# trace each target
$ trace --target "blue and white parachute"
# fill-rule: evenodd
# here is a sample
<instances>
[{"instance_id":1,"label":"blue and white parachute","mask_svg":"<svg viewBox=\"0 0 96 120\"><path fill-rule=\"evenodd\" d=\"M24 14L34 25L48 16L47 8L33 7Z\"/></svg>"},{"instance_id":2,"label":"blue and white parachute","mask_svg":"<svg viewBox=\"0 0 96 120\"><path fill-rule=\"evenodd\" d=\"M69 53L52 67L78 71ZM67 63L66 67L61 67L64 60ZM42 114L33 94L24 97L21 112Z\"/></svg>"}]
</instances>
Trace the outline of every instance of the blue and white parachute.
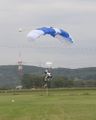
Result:
<instances>
[{"instance_id":1,"label":"blue and white parachute","mask_svg":"<svg viewBox=\"0 0 96 120\"><path fill-rule=\"evenodd\" d=\"M35 30L30 31L27 35L28 39L33 40L34 40L43 35L49 35L53 37L58 39L62 39L67 41L71 43L73 43L73 40L70 34L62 29L60 29L52 27L40 27L42 28L38 28Z\"/></svg>"}]
</instances>

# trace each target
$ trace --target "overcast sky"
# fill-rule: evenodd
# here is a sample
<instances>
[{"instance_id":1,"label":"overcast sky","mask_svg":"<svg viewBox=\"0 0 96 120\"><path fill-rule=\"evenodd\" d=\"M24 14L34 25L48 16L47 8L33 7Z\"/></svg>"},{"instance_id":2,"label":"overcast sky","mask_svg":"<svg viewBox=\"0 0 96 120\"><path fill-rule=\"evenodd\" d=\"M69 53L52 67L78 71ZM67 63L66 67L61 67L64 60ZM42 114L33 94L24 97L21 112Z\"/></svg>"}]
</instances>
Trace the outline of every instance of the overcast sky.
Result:
<instances>
[{"instance_id":1,"label":"overcast sky","mask_svg":"<svg viewBox=\"0 0 96 120\"><path fill-rule=\"evenodd\" d=\"M51 66L56 67L76 68L85 67L96 67L96 1L94 0L1 0L0 3L0 57L0 65L10 65L17 64L20 55L18 54L21 54L22 60L24 64L34 65L45 66L46 61L50 61L54 64ZM67 31L73 36L74 40L74 44L68 46L49 36L43 36L37 40L33 42L28 41L26 37L27 33L32 30L43 26L51 26L59 28L61 28ZM17 31L20 28L22 28L22 32Z\"/></svg>"}]
</instances>

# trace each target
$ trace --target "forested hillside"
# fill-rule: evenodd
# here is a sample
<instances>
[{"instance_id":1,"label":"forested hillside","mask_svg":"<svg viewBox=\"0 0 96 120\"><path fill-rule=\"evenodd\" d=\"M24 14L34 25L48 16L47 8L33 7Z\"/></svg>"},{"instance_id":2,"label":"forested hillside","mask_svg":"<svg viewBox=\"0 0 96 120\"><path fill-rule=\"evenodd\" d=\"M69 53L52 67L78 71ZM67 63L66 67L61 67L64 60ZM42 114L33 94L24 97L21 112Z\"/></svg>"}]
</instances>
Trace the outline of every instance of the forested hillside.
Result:
<instances>
[{"instance_id":1,"label":"forested hillside","mask_svg":"<svg viewBox=\"0 0 96 120\"><path fill-rule=\"evenodd\" d=\"M55 68L51 70L53 75L53 77L64 77L62 76L69 78L67 79L78 80L96 80L96 67L90 67L88 68L83 68L75 69L59 68ZM0 66L0 88L13 88L20 84L21 80L19 79L21 79L18 71L18 66L16 65L3 65L5 66ZM34 66L30 66L24 65L23 68L23 75L26 74L36 75L39 76L39 75L42 76L44 75L44 72L45 68Z\"/></svg>"}]
</instances>

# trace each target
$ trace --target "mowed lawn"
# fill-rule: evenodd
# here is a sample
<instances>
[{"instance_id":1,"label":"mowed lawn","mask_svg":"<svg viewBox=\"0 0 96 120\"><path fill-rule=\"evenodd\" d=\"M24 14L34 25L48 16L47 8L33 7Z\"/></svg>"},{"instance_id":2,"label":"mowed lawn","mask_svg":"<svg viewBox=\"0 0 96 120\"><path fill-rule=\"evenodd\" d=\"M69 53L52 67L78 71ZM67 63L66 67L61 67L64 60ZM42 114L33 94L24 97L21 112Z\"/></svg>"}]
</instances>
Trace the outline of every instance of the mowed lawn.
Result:
<instances>
[{"instance_id":1,"label":"mowed lawn","mask_svg":"<svg viewBox=\"0 0 96 120\"><path fill-rule=\"evenodd\" d=\"M1 94L0 92L0 120L96 120L96 91L94 88L93 90L89 89L84 90L78 89L65 89L63 90L50 90L48 94L47 93L46 91L25 92L19 93L19 92L14 94L12 93L5 93Z\"/></svg>"}]
</instances>

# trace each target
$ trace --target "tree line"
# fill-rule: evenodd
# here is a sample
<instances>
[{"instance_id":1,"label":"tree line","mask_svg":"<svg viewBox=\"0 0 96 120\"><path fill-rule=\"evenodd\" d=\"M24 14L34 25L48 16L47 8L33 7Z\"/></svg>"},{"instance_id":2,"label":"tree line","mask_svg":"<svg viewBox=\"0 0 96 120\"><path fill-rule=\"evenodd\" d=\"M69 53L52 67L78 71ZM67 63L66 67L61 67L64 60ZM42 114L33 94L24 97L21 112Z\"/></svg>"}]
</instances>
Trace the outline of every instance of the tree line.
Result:
<instances>
[{"instance_id":1,"label":"tree line","mask_svg":"<svg viewBox=\"0 0 96 120\"><path fill-rule=\"evenodd\" d=\"M70 77L58 76L54 76L51 81L50 79L47 83L49 88L58 88L73 87L96 87L96 81L95 79L87 80L75 78ZM22 81L21 81L23 88L28 88L26 89L35 88L40 88L44 87L44 76L38 75L24 74L22 78Z\"/></svg>"}]
</instances>

